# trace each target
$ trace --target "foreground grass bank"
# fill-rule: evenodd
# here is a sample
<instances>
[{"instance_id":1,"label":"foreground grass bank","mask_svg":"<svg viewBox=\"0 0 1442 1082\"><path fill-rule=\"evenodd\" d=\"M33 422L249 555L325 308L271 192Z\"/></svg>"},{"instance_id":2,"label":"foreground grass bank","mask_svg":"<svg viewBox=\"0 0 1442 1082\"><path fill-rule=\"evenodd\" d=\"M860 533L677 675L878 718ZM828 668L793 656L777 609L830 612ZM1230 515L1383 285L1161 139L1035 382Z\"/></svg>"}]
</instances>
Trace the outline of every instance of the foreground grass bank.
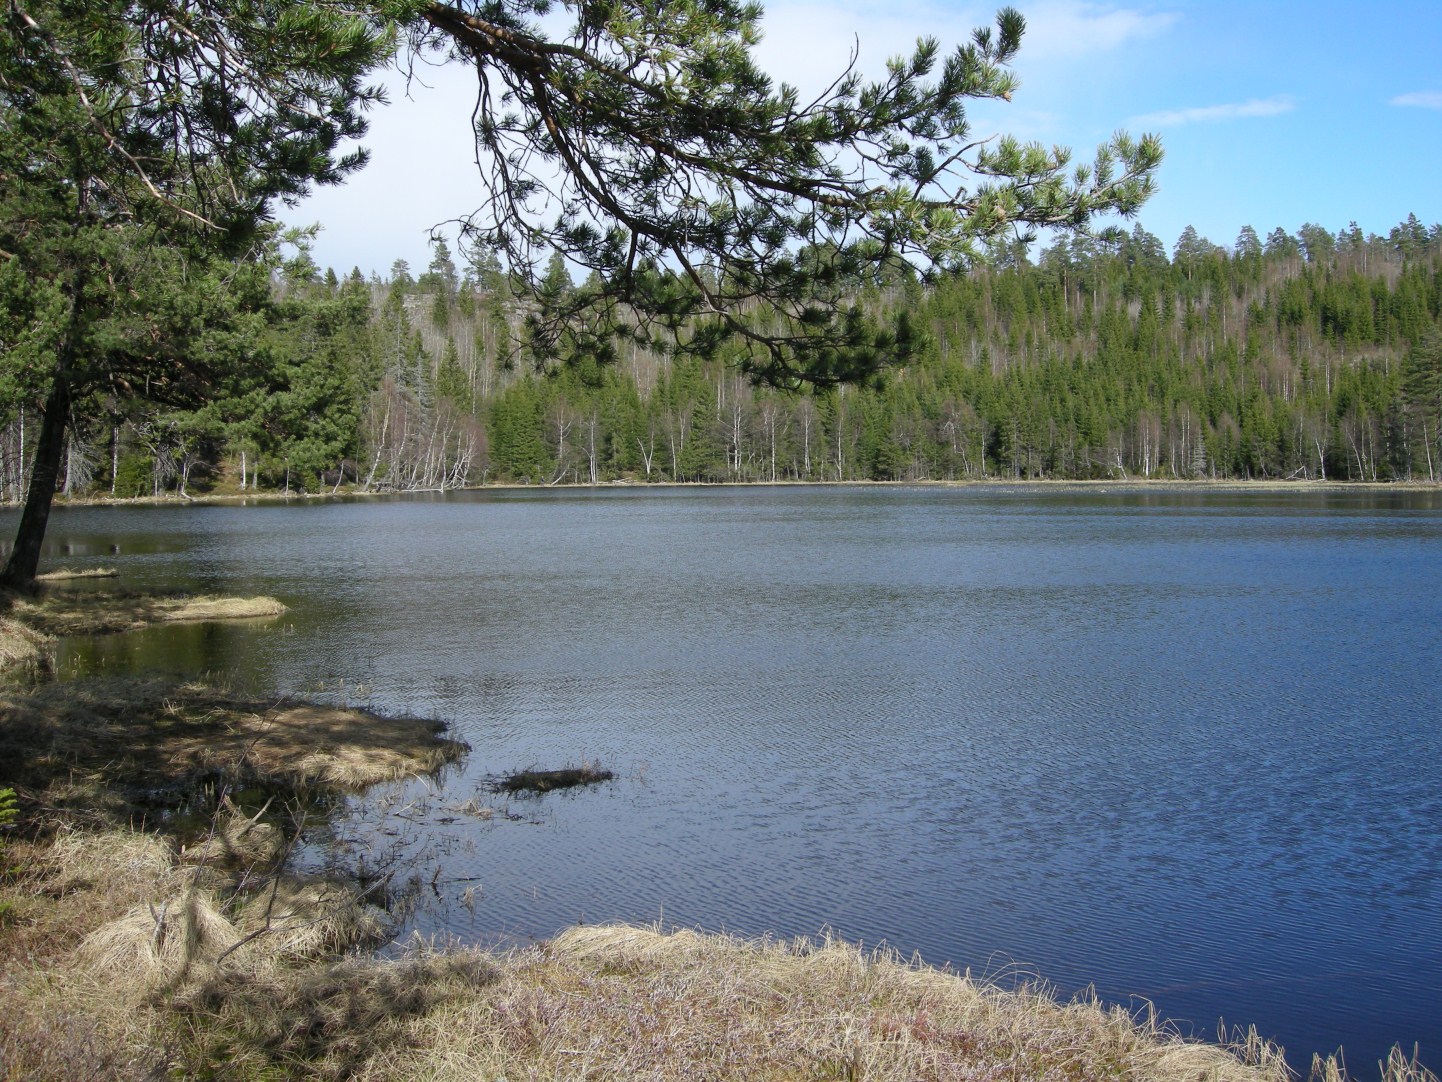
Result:
<instances>
[{"instance_id":1,"label":"foreground grass bank","mask_svg":"<svg viewBox=\"0 0 1442 1082\"><path fill-rule=\"evenodd\" d=\"M0 693L0 786L19 790L22 816L0 859L0 1079L311 1078L404 1079L980 1079L1020 1082L1156 1079L1160 1082L1283 1082L1287 1071L1276 1050L1255 1039L1227 1048L1177 1040L1154 1022L1091 1002L1060 1003L1042 993L1003 990L842 943L760 941L628 927L573 928L544 943L502 954L416 944L398 956L374 954L393 927L386 908L412 870L396 867L378 878L301 876L290 859L297 839L347 790L437 769L464 752L429 723L304 704L258 702L200 684L112 680L15 686ZM11 609L21 639L44 651L43 616ZM1426 1074L1399 1056L1388 1069L1389 1082L1419 1081ZM1318 1064L1321 1082L1341 1078L1337 1064Z\"/></svg>"}]
</instances>

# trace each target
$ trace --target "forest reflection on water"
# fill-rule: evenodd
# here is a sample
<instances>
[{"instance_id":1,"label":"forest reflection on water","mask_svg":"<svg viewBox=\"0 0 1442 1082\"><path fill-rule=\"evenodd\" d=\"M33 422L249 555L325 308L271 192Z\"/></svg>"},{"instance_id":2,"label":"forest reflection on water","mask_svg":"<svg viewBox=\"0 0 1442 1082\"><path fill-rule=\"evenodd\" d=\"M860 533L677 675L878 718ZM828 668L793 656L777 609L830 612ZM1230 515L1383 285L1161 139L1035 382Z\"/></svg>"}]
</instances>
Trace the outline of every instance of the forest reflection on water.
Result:
<instances>
[{"instance_id":1,"label":"forest reflection on water","mask_svg":"<svg viewBox=\"0 0 1442 1082\"><path fill-rule=\"evenodd\" d=\"M1435 991L1442 964L1442 822L1435 682L1442 655L1442 502L1437 491L1040 487L515 491L252 507L81 508L56 512L47 561L118 565L128 586L275 594L291 611L272 623L161 629L64 645L60 672L215 672L243 684L443 718L475 749L444 780L362 799L333 842L354 857L410 853L434 883L410 920L415 931L487 940L546 935L575 920L651 920L745 933L814 934L823 929L980 972L1038 974L1067 991L1093 983L1103 996L1136 1006L1138 995L1202 1035L1249 1022L1285 1043L1295 1067L1341 1044L1360 1070L1399 1040L1436 1064L1442 1031ZM502 769L599 759L620 777L597 790L498 804L485 781Z\"/></svg>"}]
</instances>

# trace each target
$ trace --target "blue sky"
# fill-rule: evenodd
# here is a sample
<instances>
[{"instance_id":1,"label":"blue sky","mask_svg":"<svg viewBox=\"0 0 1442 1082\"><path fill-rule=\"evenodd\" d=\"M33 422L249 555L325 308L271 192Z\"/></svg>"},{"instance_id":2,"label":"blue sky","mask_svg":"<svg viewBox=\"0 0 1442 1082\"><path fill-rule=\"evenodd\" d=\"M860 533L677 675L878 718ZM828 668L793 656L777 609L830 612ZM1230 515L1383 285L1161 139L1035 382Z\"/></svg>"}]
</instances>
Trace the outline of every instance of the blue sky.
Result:
<instances>
[{"instance_id":1,"label":"blue sky","mask_svg":"<svg viewBox=\"0 0 1442 1082\"><path fill-rule=\"evenodd\" d=\"M972 112L977 134L1007 133L1072 147L1080 161L1115 129L1159 132L1166 150L1157 194L1136 219L1170 248L1188 223L1215 243L1230 244L1247 223L1264 235L1279 224L1290 232L1311 221L1335 231L1355 219L1364 231L1382 233L1412 212L1429 224L1442 220L1442 2L1241 3L1194 0L1115 4L1041 0L1017 4L1029 25L1015 68L1023 83L1011 104L987 105ZM398 256L423 269L429 258L428 229L471 209L476 199L468 121L474 77L449 67L425 72L408 96L399 79L392 80L391 103L371 117L372 164L341 188L322 190L283 217L292 224L318 222L324 227L313 253L321 266L385 273ZM769 0L760 60L775 77L808 89L823 86L858 45L862 71L879 73L887 57L910 50L918 34L956 43L994 15L995 6L915 0Z\"/></svg>"}]
</instances>

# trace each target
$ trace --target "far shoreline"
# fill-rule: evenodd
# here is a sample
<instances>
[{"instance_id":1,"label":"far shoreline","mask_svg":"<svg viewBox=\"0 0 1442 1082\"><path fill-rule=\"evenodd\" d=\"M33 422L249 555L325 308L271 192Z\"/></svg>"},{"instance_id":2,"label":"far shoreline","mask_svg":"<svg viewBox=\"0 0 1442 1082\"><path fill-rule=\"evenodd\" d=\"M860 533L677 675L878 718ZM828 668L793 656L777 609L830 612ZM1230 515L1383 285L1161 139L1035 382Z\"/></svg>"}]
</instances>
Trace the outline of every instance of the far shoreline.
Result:
<instances>
[{"instance_id":1,"label":"far shoreline","mask_svg":"<svg viewBox=\"0 0 1442 1082\"><path fill-rule=\"evenodd\" d=\"M836 488L912 488L1075 491L1079 492L1142 491L1273 492L1442 492L1442 481L1409 480L1389 481L1348 481L1308 479L1123 478L1119 479L1001 478L889 480L655 481L625 479L597 482L559 482L552 484L497 482L442 488L367 491L352 487L333 491L305 491L215 492L183 496L172 493L160 496L130 497L93 496L56 498L54 508L104 507L244 506L394 498L400 496L444 496L452 493L701 489ZM20 503L6 502L0 510L19 510Z\"/></svg>"}]
</instances>

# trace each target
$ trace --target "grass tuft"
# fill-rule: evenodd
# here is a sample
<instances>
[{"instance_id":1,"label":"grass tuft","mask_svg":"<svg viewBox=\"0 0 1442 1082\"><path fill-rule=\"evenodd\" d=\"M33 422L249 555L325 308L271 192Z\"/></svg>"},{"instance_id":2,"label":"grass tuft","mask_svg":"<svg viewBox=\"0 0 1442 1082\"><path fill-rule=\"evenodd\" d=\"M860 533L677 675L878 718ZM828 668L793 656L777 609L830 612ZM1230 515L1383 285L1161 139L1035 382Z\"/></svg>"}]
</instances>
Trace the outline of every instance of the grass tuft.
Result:
<instances>
[{"instance_id":1,"label":"grass tuft","mask_svg":"<svg viewBox=\"0 0 1442 1082\"><path fill-rule=\"evenodd\" d=\"M369 1066L370 1077L444 1080L489 1077L800 1079L936 1080L995 1079L1010 1082L1132 1082L1283 1082L1287 1077L1278 1057L1267 1068L1248 1064L1223 1048L1181 1041L1146 1019L1085 999L1063 1004L1039 990L1002 991L962 976L909 963L888 951L867 951L835 940L783 942L619 926L569 928L550 942L506 956L502 981L426 1014L411 1026L408 1045L382 1050Z\"/></svg>"},{"instance_id":2,"label":"grass tuft","mask_svg":"<svg viewBox=\"0 0 1442 1082\"><path fill-rule=\"evenodd\" d=\"M361 891L342 881L315 877L303 878L276 876L245 903L238 913L238 926L250 942L259 944L269 959L288 961L322 958L357 946L378 944L388 936L388 924L382 911L367 903Z\"/></svg>"},{"instance_id":3,"label":"grass tuft","mask_svg":"<svg viewBox=\"0 0 1442 1082\"><path fill-rule=\"evenodd\" d=\"M601 783L613 779L614 775L611 770L583 762L580 766L570 766L549 770L527 769L500 776L490 781L491 792L513 794L529 793L538 795L557 790Z\"/></svg>"},{"instance_id":4,"label":"grass tuft","mask_svg":"<svg viewBox=\"0 0 1442 1082\"><path fill-rule=\"evenodd\" d=\"M223 914L215 895L191 888L178 895L135 907L91 933L80 945L78 957L87 966L102 976L122 978L145 988L176 987L209 972L222 955L240 943L241 937L234 924Z\"/></svg>"},{"instance_id":5,"label":"grass tuft","mask_svg":"<svg viewBox=\"0 0 1442 1082\"><path fill-rule=\"evenodd\" d=\"M82 569L60 568L36 575L36 581L41 583L105 578L114 578L119 576L118 570L113 568L94 568Z\"/></svg>"},{"instance_id":6,"label":"grass tuft","mask_svg":"<svg viewBox=\"0 0 1442 1082\"><path fill-rule=\"evenodd\" d=\"M0 607L0 677L23 678L38 667L50 642L50 637L30 626L24 621L6 615Z\"/></svg>"},{"instance_id":7,"label":"grass tuft","mask_svg":"<svg viewBox=\"0 0 1442 1082\"><path fill-rule=\"evenodd\" d=\"M185 1077L210 1076L224 1063L223 1077L273 1077L318 1079L385 1078L367 1067L380 1049L405 1047L410 1025L445 1003L465 998L498 979L500 973L490 958L474 951L419 951L392 961L349 956L297 969L278 968L218 973L215 978L173 1005L191 1035L179 1066Z\"/></svg>"}]
</instances>

